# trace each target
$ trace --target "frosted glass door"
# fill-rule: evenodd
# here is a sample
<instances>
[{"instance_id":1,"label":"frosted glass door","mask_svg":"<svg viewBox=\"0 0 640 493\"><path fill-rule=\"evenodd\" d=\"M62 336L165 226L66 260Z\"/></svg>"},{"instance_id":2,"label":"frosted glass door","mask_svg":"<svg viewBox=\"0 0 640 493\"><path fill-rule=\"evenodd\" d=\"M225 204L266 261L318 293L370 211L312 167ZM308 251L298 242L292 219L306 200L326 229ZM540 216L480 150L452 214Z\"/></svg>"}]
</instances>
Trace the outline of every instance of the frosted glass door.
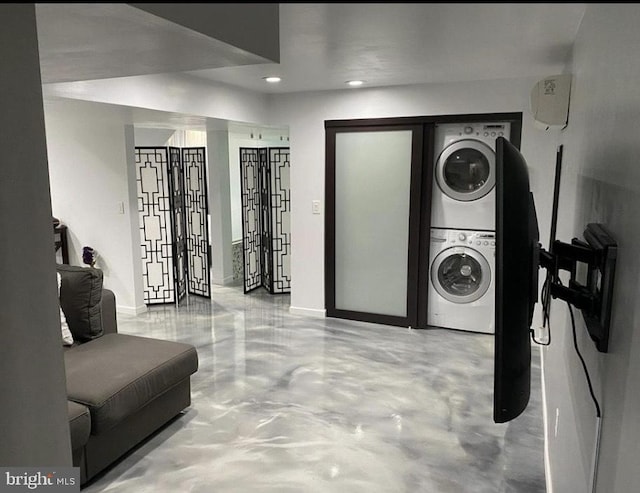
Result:
<instances>
[{"instance_id":1,"label":"frosted glass door","mask_svg":"<svg viewBox=\"0 0 640 493\"><path fill-rule=\"evenodd\" d=\"M335 137L335 309L356 312L362 312L400 317L407 317L409 229L412 163L412 130L337 132Z\"/></svg>"}]
</instances>

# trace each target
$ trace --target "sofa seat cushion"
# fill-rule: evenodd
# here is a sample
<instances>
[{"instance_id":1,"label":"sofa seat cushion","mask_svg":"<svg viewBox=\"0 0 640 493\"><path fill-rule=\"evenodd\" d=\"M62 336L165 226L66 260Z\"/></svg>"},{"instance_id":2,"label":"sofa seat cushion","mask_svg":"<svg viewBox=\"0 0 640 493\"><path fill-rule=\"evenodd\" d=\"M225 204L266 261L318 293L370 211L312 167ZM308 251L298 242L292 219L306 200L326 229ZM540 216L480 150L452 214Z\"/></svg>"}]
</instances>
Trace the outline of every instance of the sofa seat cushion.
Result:
<instances>
[{"instance_id":1,"label":"sofa seat cushion","mask_svg":"<svg viewBox=\"0 0 640 493\"><path fill-rule=\"evenodd\" d=\"M197 353L194 347L187 344L122 334L107 334L102 337L72 348L65 352L65 361L68 398L90 408L92 433L98 434L108 430L143 407L156 397L197 371L198 365Z\"/></svg>"},{"instance_id":2,"label":"sofa seat cushion","mask_svg":"<svg viewBox=\"0 0 640 493\"><path fill-rule=\"evenodd\" d=\"M70 430L72 450L77 450L84 446L88 440L91 430L91 421L89 409L85 406L72 401L67 401L68 405L68 415Z\"/></svg>"}]
</instances>

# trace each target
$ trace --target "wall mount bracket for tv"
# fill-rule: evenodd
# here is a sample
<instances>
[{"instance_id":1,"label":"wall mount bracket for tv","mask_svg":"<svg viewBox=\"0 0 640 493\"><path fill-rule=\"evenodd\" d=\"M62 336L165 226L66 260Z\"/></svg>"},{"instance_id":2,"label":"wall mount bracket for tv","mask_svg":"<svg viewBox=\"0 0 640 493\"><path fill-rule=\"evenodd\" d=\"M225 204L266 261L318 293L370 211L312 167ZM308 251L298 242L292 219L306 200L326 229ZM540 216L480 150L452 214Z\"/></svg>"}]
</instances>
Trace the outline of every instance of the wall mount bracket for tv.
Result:
<instances>
[{"instance_id":1,"label":"wall mount bracket for tv","mask_svg":"<svg viewBox=\"0 0 640 493\"><path fill-rule=\"evenodd\" d=\"M589 223L584 232L585 241L575 238L568 244L557 240L553 242L549 252L540 250L540 265L548 270L550 274L549 294L554 298L559 298L580 309L590 336L599 352L608 352L608 346L614 276L617 256L617 243L601 223ZM567 271L571 274L568 286L563 285L558 277L560 271Z\"/></svg>"}]
</instances>

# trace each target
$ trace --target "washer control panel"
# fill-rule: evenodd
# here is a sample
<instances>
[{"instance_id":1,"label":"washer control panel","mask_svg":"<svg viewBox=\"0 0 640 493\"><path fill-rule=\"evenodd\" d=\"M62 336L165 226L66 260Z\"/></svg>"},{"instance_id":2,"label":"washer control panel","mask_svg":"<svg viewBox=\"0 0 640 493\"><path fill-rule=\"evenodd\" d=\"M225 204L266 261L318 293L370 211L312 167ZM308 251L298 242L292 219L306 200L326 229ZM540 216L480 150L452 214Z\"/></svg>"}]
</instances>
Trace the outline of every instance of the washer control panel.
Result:
<instances>
[{"instance_id":1,"label":"washer control panel","mask_svg":"<svg viewBox=\"0 0 640 493\"><path fill-rule=\"evenodd\" d=\"M489 231L470 231L466 230L462 231L458 230L432 229L431 232L431 242L440 244L445 243L453 245L467 245L477 247L495 247L495 241L496 237L495 232Z\"/></svg>"}]
</instances>

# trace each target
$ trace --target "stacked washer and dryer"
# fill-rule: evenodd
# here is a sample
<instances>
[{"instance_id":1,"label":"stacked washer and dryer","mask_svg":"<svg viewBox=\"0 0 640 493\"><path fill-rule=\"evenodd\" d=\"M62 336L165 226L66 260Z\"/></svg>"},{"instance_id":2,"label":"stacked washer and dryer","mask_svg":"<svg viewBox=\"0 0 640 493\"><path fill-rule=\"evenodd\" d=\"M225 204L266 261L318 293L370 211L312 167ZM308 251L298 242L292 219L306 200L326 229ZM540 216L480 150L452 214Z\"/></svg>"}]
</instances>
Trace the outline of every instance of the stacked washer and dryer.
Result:
<instances>
[{"instance_id":1,"label":"stacked washer and dryer","mask_svg":"<svg viewBox=\"0 0 640 493\"><path fill-rule=\"evenodd\" d=\"M487 123L440 124L435 127L435 181L432 193L432 204L429 287L428 294L428 325L484 333L494 333L494 309L495 223L495 142L498 135L510 139L510 122L485 122Z\"/></svg>"}]
</instances>

